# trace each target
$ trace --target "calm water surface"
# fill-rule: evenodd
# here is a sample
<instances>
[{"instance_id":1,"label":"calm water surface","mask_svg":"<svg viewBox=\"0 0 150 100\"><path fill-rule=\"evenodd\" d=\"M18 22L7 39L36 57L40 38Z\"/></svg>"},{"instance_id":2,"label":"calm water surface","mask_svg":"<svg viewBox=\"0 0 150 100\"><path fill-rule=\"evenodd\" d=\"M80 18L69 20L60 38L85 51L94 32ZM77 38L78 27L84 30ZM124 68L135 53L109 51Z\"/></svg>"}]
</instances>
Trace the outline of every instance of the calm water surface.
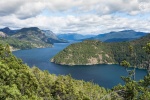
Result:
<instances>
[{"instance_id":1,"label":"calm water surface","mask_svg":"<svg viewBox=\"0 0 150 100\"><path fill-rule=\"evenodd\" d=\"M42 70L47 70L51 73L58 75L66 75L70 74L73 78L87 81L91 81L102 86L106 88L111 88L116 85L120 83L123 84L123 82L120 77L121 76L126 76L128 75L125 69L122 67L118 65L100 65L82 66L64 66L55 64L50 62L50 59L60 51L69 45L71 43L58 43L60 44L55 44L53 48L45 48L26 50L21 50L13 52L16 56L20 58L31 67L35 65L36 66ZM146 70L144 70L136 69L136 80L142 79L147 73Z\"/></svg>"}]
</instances>

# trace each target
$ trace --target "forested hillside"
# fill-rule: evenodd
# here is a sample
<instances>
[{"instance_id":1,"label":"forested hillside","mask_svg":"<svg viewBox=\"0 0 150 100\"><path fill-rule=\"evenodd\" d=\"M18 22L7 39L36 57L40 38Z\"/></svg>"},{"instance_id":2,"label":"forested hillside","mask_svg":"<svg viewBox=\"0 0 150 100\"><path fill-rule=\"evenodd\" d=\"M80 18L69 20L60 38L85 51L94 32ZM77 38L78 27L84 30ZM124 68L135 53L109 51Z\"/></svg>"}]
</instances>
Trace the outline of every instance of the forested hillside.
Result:
<instances>
[{"instance_id":1,"label":"forested hillside","mask_svg":"<svg viewBox=\"0 0 150 100\"><path fill-rule=\"evenodd\" d=\"M146 44L146 43L150 42L150 34L139 39L128 42L109 43L106 43L95 40L86 40L80 43L73 44L69 46L60 52L55 56L51 59L51 62L54 62L58 64L67 65L81 65L98 64L111 64L113 63L120 64L121 61L126 60L131 63L131 66L134 67L142 68L146 68L148 67L147 63L150 58L149 57L143 49L143 48ZM129 49L130 46L133 47L133 51L132 58Z\"/></svg>"},{"instance_id":2,"label":"forested hillside","mask_svg":"<svg viewBox=\"0 0 150 100\"><path fill-rule=\"evenodd\" d=\"M68 47L59 53L53 58L52 57L51 62L53 62L64 65L85 65L102 64L112 64L116 62L113 59L113 55L111 53L110 49L107 48L107 45L99 41L89 40L91 41L86 40L85 41L80 43L72 44Z\"/></svg>"},{"instance_id":3,"label":"forested hillside","mask_svg":"<svg viewBox=\"0 0 150 100\"><path fill-rule=\"evenodd\" d=\"M78 80L72 79L70 75L66 76L58 75L60 76L58 76L51 74L50 75L48 71L42 71L36 67L28 68L30 67L24 64L23 64L22 60L15 57L10 51L9 44L4 47L1 43L0 45L0 96L0 100L149 100L150 98L150 88L149 90L150 82L150 74L144 77L144 80L139 80L141 81L137 82L133 80L132 81L130 77L122 77L126 84L125 85L125 86L120 85L116 86L111 90L106 90L106 89L95 84L90 82L85 82L81 80Z\"/></svg>"},{"instance_id":4,"label":"forested hillside","mask_svg":"<svg viewBox=\"0 0 150 100\"><path fill-rule=\"evenodd\" d=\"M52 31L48 30L41 30L37 27L21 28L23 29L16 30L12 30L7 27L8 28L0 29L0 43L3 43L4 45L8 43L12 48L13 50L20 49L25 49L38 48L49 47L53 47L51 46L55 43L64 43L68 42L68 41L57 38L57 37Z\"/></svg>"},{"instance_id":5,"label":"forested hillside","mask_svg":"<svg viewBox=\"0 0 150 100\"><path fill-rule=\"evenodd\" d=\"M69 76L58 76L51 74L50 75L48 71L42 71L36 67L28 68L30 67L24 64L23 64L22 60L17 58L9 51L9 47L8 45L5 47L0 44L0 93L0 100L94 100L98 99L99 100L108 93L111 91L99 86L92 83L73 79ZM111 98L112 97L107 98L110 100Z\"/></svg>"}]
</instances>

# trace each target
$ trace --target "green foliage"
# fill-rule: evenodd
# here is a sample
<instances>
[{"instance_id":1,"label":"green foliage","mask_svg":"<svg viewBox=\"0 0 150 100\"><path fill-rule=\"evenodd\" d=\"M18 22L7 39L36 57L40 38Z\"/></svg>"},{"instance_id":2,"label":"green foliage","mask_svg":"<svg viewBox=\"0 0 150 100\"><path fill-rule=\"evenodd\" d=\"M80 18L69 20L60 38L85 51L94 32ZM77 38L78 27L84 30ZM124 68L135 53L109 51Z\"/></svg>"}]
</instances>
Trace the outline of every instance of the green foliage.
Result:
<instances>
[{"instance_id":1,"label":"green foliage","mask_svg":"<svg viewBox=\"0 0 150 100\"><path fill-rule=\"evenodd\" d=\"M10 44L10 46L14 47L12 48L21 49L28 49L42 47L51 47L52 45L48 43L45 43L41 41L36 41L30 40L32 41L26 40L20 40L16 38L9 37L7 38L0 39L0 42L4 44L7 44L5 43Z\"/></svg>"},{"instance_id":2,"label":"green foliage","mask_svg":"<svg viewBox=\"0 0 150 100\"><path fill-rule=\"evenodd\" d=\"M130 63L125 60L123 60L120 65L126 67L130 67Z\"/></svg>"},{"instance_id":3,"label":"green foliage","mask_svg":"<svg viewBox=\"0 0 150 100\"><path fill-rule=\"evenodd\" d=\"M145 47L144 48L147 54L150 54L150 43L147 43Z\"/></svg>"},{"instance_id":4,"label":"green foliage","mask_svg":"<svg viewBox=\"0 0 150 100\"><path fill-rule=\"evenodd\" d=\"M71 76L58 76L51 74L48 73L48 71L42 71L36 67L29 68L27 65L23 64L21 60L17 58L13 55L11 53L9 50L9 46L4 47L4 46L0 44L0 100L102 100L125 100L123 99L130 100L148 100L150 97L150 74L144 77L144 79L137 82L132 80L128 77L122 77L122 78L126 83L124 86L120 85L116 86L111 90L106 90L106 89L95 84L90 82L84 82L86 81L72 79Z\"/></svg>"},{"instance_id":5,"label":"green foliage","mask_svg":"<svg viewBox=\"0 0 150 100\"><path fill-rule=\"evenodd\" d=\"M150 74L148 74L143 78L145 79L135 82L137 81L132 80L127 77L126 79L124 76L124 79L126 83L124 86L120 85L114 87L113 90L114 91L120 91L116 93L119 93L117 94L124 98L126 99L124 100L149 100L150 98L150 87L149 89L150 85Z\"/></svg>"},{"instance_id":6,"label":"green foliage","mask_svg":"<svg viewBox=\"0 0 150 100\"><path fill-rule=\"evenodd\" d=\"M62 51L55 56L51 61L52 61L59 64L68 65L84 65L99 64L103 64L114 63L114 61L110 50L107 46L107 45L99 41L86 40L86 41L80 43L72 44Z\"/></svg>"},{"instance_id":7,"label":"green foliage","mask_svg":"<svg viewBox=\"0 0 150 100\"><path fill-rule=\"evenodd\" d=\"M12 55L8 48L9 46L4 47L4 46L0 44L0 100L99 100L105 95L111 91L109 89L109 91L104 88L90 82L85 82L81 80L77 80L73 79L71 76L58 76L51 74L50 75L48 71L42 71L36 67L29 68L27 65L23 64L21 60ZM109 97L108 100L111 100L111 97Z\"/></svg>"},{"instance_id":8,"label":"green foliage","mask_svg":"<svg viewBox=\"0 0 150 100\"><path fill-rule=\"evenodd\" d=\"M149 58L149 57L147 54L149 51L149 42L146 46L147 50L146 48L147 53L143 50L143 47L145 47L145 44L150 41L150 35L148 35L146 36L141 38L133 41L127 42L109 43L104 43L99 41L89 40L84 41L80 43L72 44L60 52L50 60L52 61L50 62L54 62L58 64L71 65L79 65L98 64L106 64L115 63L119 64L124 60L125 60L130 63L131 67L135 67L148 69L146 62L148 62ZM93 58L95 59L90 59ZM100 59L101 58L103 59Z\"/></svg>"}]
</instances>

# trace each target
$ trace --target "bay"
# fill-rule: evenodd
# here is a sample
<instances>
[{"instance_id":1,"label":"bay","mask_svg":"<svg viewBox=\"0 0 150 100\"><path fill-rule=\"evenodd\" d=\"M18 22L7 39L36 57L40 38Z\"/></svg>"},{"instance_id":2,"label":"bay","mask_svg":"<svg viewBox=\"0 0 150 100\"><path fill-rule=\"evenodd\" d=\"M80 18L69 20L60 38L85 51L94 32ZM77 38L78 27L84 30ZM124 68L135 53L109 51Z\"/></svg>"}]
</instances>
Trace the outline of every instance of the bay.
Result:
<instances>
[{"instance_id":1,"label":"bay","mask_svg":"<svg viewBox=\"0 0 150 100\"><path fill-rule=\"evenodd\" d=\"M50 62L50 59L59 52L72 43L75 43L73 42L69 43L62 43L54 44L54 47L52 48L39 48L27 50L23 50L15 51L12 53L19 58L21 58L23 61L25 63L31 67L36 66L40 69L43 70L48 70L51 74L62 75L68 75L70 74L73 78L86 81L91 81L97 84L106 88L111 88L116 85L119 84L124 84L120 77L122 76L126 76L128 75L124 67L117 65L99 65L81 66L64 66L55 64ZM136 69L136 80L138 80L143 79L143 78L147 73L147 71L143 69Z\"/></svg>"}]
</instances>

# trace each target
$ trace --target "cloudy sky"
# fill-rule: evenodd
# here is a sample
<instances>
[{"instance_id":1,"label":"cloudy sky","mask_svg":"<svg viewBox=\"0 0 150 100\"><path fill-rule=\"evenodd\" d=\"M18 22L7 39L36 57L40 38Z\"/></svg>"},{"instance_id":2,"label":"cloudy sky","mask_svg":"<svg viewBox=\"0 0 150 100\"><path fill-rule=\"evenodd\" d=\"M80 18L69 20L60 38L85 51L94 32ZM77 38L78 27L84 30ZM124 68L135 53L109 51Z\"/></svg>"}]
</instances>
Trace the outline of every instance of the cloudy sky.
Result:
<instances>
[{"instance_id":1,"label":"cloudy sky","mask_svg":"<svg viewBox=\"0 0 150 100\"><path fill-rule=\"evenodd\" d=\"M41 29L48 29L52 31L57 34L62 33L71 33L92 34L99 34L108 32L113 31L118 31L128 29L132 29L137 31L150 32L150 0L0 0L0 28L6 27L10 27L12 29L27 27L38 27Z\"/></svg>"}]
</instances>

